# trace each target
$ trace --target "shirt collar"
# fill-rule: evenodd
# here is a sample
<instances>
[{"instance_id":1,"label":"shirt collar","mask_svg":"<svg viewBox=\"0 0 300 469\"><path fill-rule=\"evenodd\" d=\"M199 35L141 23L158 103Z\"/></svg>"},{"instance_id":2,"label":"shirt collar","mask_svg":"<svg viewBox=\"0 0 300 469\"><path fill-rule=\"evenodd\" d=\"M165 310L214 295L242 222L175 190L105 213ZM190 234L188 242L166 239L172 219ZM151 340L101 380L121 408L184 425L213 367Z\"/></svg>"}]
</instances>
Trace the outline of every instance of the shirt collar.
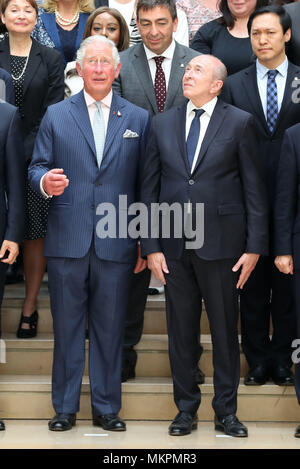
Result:
<instances>
[{"instance_id":1,"label":"shirt collar","mask_svg":"<svg viewBox=\"0 0 300 469\"><path fill-rule=\"evenodd\" d=\"M209 101L202 106L201 105L201 109L203 109L208 115L210 119L217 103L218 98L216 97L215 97ZM187 104L187 115L191 113L194 109L198 109L197 106L196 107L190 99Z\"/></svg>"},{"instance_id":2,"label":"shirt collar","mask_svg":"<svg viewBox=\"0 0 300 469\"><path fill-rule=\"evenodd\" d=\"M269 69L260 63L258 59L256 60L256 64L257 74L258 78L262 80L267 74L270 69ZM288 69L288 60L286 56L285 55L285 59L278 67L277 65L276 69L280 74L281 76L286 77Z\"/></svg>"},{"instance_id":3,"label":"shirt collar","mask_svg":"<svg viewBox=\"0 0 300 469\"><path fill-rule=\"evenodd\" d=\"M169 47L161 54L157 54L152 51L145 46L145 44L143 44L145 50L146 56L148 61L154 58L155 57L162 56L168 59L172 60L173 58L175 47L176 44L175 43L174 39L173 39Z\"/></svg>"},{"instance_id":4,"label":"shirt collar","mask_svg":"<svg viewBox=\"0 0 300 469\"><path fill-rule=\"evenodd\" d=\"M101 101L102 104L109 108L111 107L113 93L111 89L110 91ZM94 104L96 100L84 90L84 96L87 107L88 107Z\"/></svg>"}]
</instances>

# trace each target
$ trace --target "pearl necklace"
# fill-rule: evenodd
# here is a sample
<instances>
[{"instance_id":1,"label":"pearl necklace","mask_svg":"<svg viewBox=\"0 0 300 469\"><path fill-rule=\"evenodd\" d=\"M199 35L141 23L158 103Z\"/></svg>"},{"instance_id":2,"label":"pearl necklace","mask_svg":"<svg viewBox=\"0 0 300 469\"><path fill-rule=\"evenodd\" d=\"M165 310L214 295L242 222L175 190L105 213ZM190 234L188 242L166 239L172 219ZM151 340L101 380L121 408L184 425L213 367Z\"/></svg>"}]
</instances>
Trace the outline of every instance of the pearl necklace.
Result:
<instances>
[{"instance_id":1,"label":"pearl necklace","mask_svg":"<svg viewBox=\"0 0 300 469\"><path fill-rule=\"evenodd\" d=\"M17 81L21 79L24 74L28 63L31 47L31 45L28 53L28 54L26 58L26 60L21 73L19 77L15 77L11 72L11 76L15 82L16 81Z\"/></svg>"},{"instance_id":2,"label":"pearl necklace","mask_svg":"<svg viewBox=\"0 0 300 469\"><path fill-rule=\"evenodd\" d=\"M69 26L78 22L79 18L79 11L76 11L76 12L71 20L66 19L62 17L57 9L56 8L55 13L56 21L62 26Z\"/></svg>"}]
</instances>

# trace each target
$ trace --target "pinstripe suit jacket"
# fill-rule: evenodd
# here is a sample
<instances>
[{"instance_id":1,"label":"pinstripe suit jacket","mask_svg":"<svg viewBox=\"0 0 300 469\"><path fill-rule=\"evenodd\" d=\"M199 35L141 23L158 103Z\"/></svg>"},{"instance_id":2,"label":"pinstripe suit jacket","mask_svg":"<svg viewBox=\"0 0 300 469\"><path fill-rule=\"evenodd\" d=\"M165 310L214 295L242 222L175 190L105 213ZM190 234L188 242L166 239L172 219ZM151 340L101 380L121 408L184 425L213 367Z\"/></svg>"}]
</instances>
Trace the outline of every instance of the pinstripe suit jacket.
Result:
<instances>
[{"instance_id":1,"label":"pinstripe suit jacket","mask_svg":"<svg viewBox=\"0 0 300 469\"><path fill-rule=\"evenodd\" d=\"M137 186L140 160L144 152L150 117L146 111L137 107L114 94L111 107L102 162L100 170L97 165L96 152L93 134L83 92L82 91L69 99L49 107L40 127L29 172L29 179L35 191L40 191L40 179L51 168L63 168L70 181L69 185L61 196L53 197L49 212L44 254L51 257L64 257L81 258L87 253L93 239L97 256L101 259L119 262L133 262L136 258L136 240L125 238L111 238L99 239L95 230L101 217L95 213L100 203L108 203L114 206L119 216L119 195L127 195L128 205L137 200ZM139 135L135 138L124 138L124 133L128 129ZM118 235L118 219L115 233Z\"/></svg>"}]
</instances>

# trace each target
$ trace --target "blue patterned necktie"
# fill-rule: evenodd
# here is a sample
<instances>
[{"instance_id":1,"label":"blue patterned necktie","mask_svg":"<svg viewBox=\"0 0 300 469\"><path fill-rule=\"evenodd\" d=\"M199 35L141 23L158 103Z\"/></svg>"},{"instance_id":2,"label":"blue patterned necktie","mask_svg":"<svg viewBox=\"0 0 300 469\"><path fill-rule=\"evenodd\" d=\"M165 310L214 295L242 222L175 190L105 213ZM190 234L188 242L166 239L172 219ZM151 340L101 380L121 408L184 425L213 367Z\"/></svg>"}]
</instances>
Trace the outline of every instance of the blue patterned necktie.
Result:
<instances>
[{"instance_id":1,"label":"blue patterned necktie","mask_svg":"<svg viewBox=\"0 0 300 469\"><path fill-rule=\"evenodd\" d=\"M105 125L103 112L101 107L101 103L100 101L96 101L95 103L97 107L97 110L94 115L93 124L93 131L96 151L98 167L100 168L103 156L103 153L105 141Z\"/></svg>"},{"instance_id":2,"label":"blue patterned necktie","mask_svg":"<svg viewBox=\"0 0 300 469\"><path fill-rule=\"evenodd\" d=\"M199 138L200 132L200 117L205 111L202 109L192 109L195 113L195 115L191 124L187 140L186 142L187 154L190 167L192 169L195 154Z\"/></svg>"},{"instance_id":3,"label":"blue patterned necktie","mask_svg":"<svg viewBox=\"0 0 300 469\"><path fill-rule=\"evenodd\" d=\"M278 115L278 106L277 91L277 87L275 79L278 72L277 70L268 70L267 93L267 125L271 133L273 132L275 127Z\"/></svg>"}]
</instances>

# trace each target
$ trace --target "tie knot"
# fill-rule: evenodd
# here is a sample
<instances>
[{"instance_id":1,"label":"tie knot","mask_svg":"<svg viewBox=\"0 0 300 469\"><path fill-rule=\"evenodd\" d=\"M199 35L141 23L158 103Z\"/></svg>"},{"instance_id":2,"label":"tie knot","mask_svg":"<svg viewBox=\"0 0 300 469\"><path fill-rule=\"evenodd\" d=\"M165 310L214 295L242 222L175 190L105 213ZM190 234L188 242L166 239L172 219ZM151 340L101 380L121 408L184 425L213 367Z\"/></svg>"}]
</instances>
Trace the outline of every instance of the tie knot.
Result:
<instances>
[{"instance_id":1,"label":"tie knot","mask_svg":"<svg viewBox=\"0 0 300 469\"><path fill-rule=\"evenodd\" d=\"M96 105L99 112L103 111L102 110L101 103L101 101L95 101L95 105Z\"/></svg>"},{"instance_id":2,"label":"tie knot","mask_svg":"<svg viewBox=\"0 0 300 469\"><path fill-rule=\"evenodd\" d=\"M156 56L158 57L154 57L155 63L156 61L156 66L159 67L161 66L163 61L164 61L165 57L161 56Z\"/></svg>"},{"instance_id":3,"label":"tie knot","mask_svg":"<svg viewBox=\"0 0 300 469\"><path fill-rule=\"evenodd\" d=\"M275 69L276 70L269 70L268 73L268 78L273 79L275 78L278 73L279 72Z\"/></svg>"},{"instance_id":4,"label":"tie knot","mask_svg":"<svg viewBox=\"0 0 300 469\"><path fill-rule=\"evenodd\" d=\"M205 111L204 109L193 109L193 110L195 113L195 117L200 118L201 116Z\"/></svg>"}]
</instances>

